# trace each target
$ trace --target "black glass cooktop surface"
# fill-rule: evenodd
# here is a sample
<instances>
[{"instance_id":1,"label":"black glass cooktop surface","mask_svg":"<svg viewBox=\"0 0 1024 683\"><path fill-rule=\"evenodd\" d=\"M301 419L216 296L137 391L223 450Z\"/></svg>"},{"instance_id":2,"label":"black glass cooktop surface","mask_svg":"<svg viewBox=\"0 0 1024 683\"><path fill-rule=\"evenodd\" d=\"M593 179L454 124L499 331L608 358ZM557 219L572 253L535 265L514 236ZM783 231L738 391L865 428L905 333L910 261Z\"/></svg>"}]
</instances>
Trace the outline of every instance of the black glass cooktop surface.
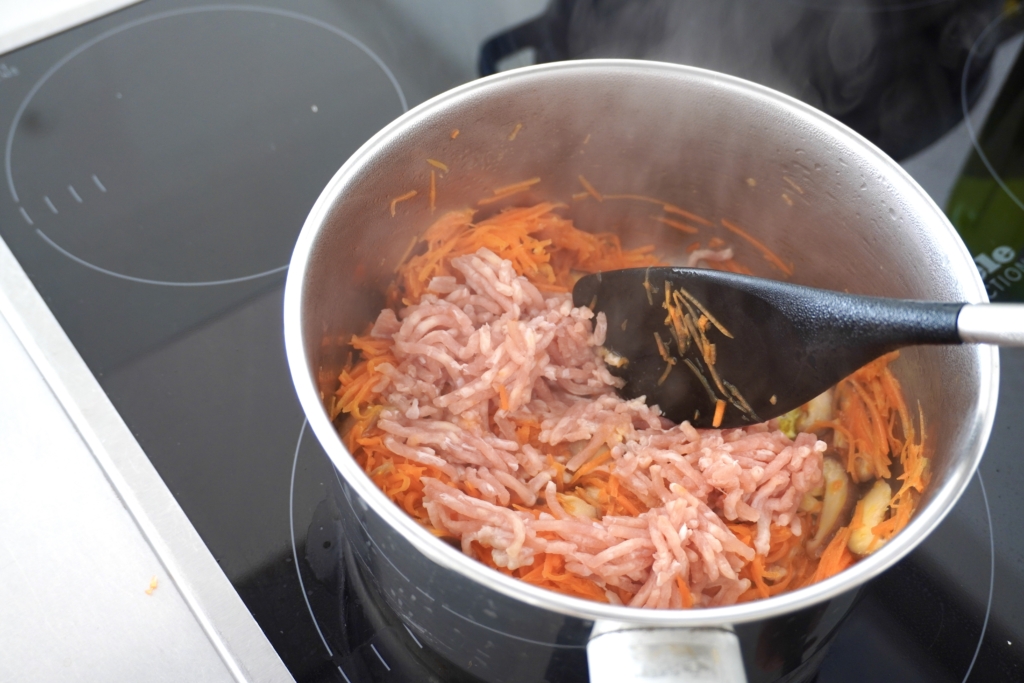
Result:
<instances>
[{"instance_id":1,"label":"black glass cooktop surface","mask_svg":"<svg viewBox=\"0 0 1024 683\"><path fill-rule=\"evenodd\" d=\"M453 0L433 3L314 0L260 4L150 0L1 57L0 113L5 187L0 187L0 234L21 263L297 681L470 680L462 670L423 648L415 634L373 600L338 535L328 493L334 470L304 423L285 365L281 319L282 289L291 247L314 200L343 161L383 125L432 95L475 77L481 46L544 11L537 1L491 6ZM1018 463L1024 430L1024 353L1004 352L1000 415L980 473L942 527L911 556L864 588L815 675L820 683L855 681L1016 681L1024 678L1024 468ZM954 94L970 105L987 82L992 45L985 45L970 87ZM545 58L542 48L518 45L497 55L506 60ZM804 3L788 0L772 3L778 12L804 12ZM916 105L904 111L882 110L889 118L923 116ZM956 118L931 125L933 143ZM580 674L551 672L550 680L580 680ZM597 12L610 12L622 3L594 3ZM975 40L991 17L980 10Z\"/></svg>"}]
</instances>

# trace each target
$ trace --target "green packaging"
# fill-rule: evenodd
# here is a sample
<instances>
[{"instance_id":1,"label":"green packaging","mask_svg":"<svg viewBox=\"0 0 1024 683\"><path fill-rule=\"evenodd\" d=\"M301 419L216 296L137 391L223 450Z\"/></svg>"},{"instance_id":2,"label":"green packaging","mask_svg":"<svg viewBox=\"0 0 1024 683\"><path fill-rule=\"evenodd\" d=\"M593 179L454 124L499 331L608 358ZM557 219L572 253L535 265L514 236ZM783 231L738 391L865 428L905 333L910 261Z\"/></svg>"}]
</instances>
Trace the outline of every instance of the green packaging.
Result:
<instances>
[{"instance_id":1,"label":"green packaging","mask_svg":"<svg viewBox=\"0 0 1024 683\"><path fill-rule=\"evenodd\" d=\"M966 244L985 283L990 300L999 301L1024 301L1024 51L1012 68L978 138L981 154L976 147L969 158L950 195L946 212Z\"/></svg>"}]
</instances>

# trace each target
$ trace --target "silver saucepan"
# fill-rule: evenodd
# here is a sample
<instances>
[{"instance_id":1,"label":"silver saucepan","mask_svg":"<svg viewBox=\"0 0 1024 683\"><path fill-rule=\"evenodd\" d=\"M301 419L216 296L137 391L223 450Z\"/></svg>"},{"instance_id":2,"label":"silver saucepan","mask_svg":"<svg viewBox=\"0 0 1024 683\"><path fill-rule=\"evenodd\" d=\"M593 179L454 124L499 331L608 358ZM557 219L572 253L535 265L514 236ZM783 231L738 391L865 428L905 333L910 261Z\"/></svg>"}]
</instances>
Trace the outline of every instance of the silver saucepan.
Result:
<instances>
[{"instance_id":1,"label":"silver saucepan","mask_svg":"<svg viewBox=\"0 0 1024 683\"><path fill-rule=\"evenodd\" d=\"M698 238L723 237L735 247L738 259L762 276L780 276L753 245L720 228L720 218L742 227L793 265L793 282L865 294L981 303L987 296L971 257L940 209L896 163L856 133L811 107L766 88L709 71L654 62L599 60L547 64L492 76L441 94L397 119L360 148L335 175L316 202L300 234L288 272L284 310L287 356L297 393L314 432L338 470L343 529L373 590L422 642L464 670L488 682L586 678L588 663L591 681L654 680L744 681L741 650L750 676L774 639L749 624L805 629L802 642L821 645L849 605L852 590L900 560L936 527L965 489L982 456L995 413L999 360L995 348L982 346L912 348L893 366L911 403L919 402L927 421L933 478L911 524L882 548L832 579L769 599L717 608L655 611L602 604L548 592L494 572L427 532L383 495L350 456L323 404L336 388L351 334L363 332L384 305L383 293L415 237L445 211L472 206L499 187L538 177L529 190L480 207L481 216L507 206L559 199L580 228L618 233L626 245L655 244L666 261L685 262L689 237L650 216L658 207L639 201L573 200L582 176L602 193L643 195L674 203L711 221ZM814 657L815 646L807 645L777 676ZM436 208L430 211L430 171L436 179ZM447 165L446 174L427 162L429 158ZM417 194L395 205L392 201L414 190Z\"/></svg>"}]
</instances>

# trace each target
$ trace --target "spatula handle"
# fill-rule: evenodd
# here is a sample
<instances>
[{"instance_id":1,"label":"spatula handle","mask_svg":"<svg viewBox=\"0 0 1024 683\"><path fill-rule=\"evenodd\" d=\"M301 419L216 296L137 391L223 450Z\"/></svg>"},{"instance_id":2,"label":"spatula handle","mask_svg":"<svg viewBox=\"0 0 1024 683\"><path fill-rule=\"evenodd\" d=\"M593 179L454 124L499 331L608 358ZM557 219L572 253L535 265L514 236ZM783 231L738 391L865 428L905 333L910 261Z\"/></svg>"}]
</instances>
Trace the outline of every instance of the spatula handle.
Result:
<instances>
[{"instance_id":1,"label":"spatula handle","mask_svg":"<svg viewBox=\"0 0 1024 683\"><path fill-rule=\"evenodd\" d=\"M962 307L957 319L957 331L963 343L980 343L993 344L1001 346L1024 347L1024 304L967 304Z\"/></svg>"}]
</instances>

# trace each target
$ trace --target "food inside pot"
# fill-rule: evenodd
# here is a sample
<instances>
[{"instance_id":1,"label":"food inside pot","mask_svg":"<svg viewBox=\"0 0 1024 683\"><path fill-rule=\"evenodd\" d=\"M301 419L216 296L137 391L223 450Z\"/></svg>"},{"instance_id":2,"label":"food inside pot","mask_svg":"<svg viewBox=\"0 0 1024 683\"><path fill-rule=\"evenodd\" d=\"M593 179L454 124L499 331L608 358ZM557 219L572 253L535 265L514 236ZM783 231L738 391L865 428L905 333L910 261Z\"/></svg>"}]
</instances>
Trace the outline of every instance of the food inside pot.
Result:
<instances>
[{"instance_id":1,"label":"food inside pot","mask_svg":"<svg viewBox=\"0 0 1024 683\"><path fill-rule=\"evenodd\" d=\"M328 407L350 451L383 493L429 530L492 568L538 586L579 597L639 607L684 608L723 605L769 597L829 578L875 550L906 526L928 478L923 416L910 413L891 367L898 353L872 362L817 399L783 418L739 429L696 429L687 422L673 425L642 399L628 401L615 394L619 382L605 366L620 361L603 353L606 319L572 303L571 288L581 274L661 263L651 248L624 249L615 235L595 235L576 228L560 204L544 203L529 207L511 208L474 223L474 210L447 213L432 224L399 267L385 307L369 331L352 339L354 354ZM721 236L691 248L690 264L748 273ZM580 200L602 199L589 189Z\"/></svg>"}]
</instances>

